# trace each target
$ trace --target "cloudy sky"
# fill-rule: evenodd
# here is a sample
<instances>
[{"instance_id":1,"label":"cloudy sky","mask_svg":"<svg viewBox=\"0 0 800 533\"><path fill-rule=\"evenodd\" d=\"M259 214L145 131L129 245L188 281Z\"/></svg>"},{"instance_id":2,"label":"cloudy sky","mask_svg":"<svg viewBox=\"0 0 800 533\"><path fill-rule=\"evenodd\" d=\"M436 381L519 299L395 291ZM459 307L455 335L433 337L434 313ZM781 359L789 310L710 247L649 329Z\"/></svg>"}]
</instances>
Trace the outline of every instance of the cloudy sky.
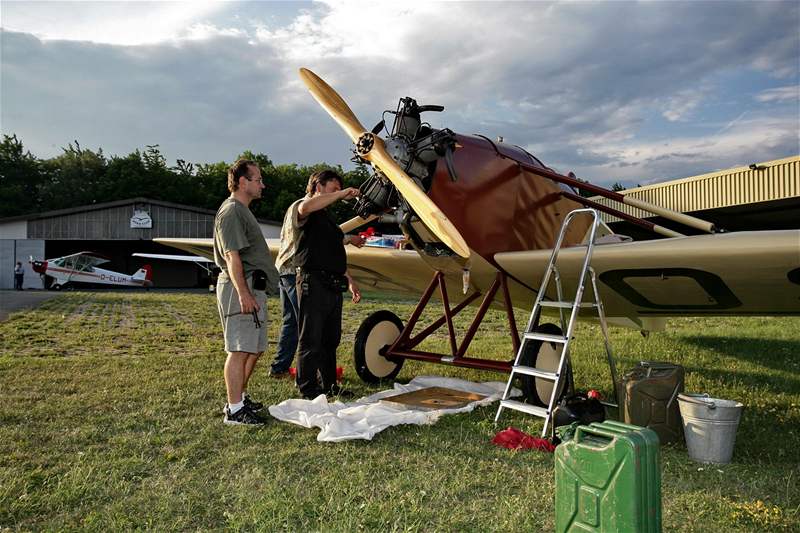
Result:
<instances>
[{"instance_id":1,"label":"cloudy sky","mask_svg":"<svg viewBox=\"0 0 800 533\"><path fill-rule=\"evenodd\" d=\"M0 0L0 125L4 134L16 133L36 156L50 157L76 138L82 146L122 155L149 144L159 144L171 163L177 158L195 162L230 161L245 148L268 154L275 163L339 163L349 168L350 141L301 85L296 69L310 67L341 94L368 128L379 120L383 109L394 109L400 96L413 96L421 103L445 105L445 113L427 115L433 126L496 137L524 147L551 166L604 185L647 183L800 154L800 2L417 2L17 2Z\"/></svg>"}]
</instances>

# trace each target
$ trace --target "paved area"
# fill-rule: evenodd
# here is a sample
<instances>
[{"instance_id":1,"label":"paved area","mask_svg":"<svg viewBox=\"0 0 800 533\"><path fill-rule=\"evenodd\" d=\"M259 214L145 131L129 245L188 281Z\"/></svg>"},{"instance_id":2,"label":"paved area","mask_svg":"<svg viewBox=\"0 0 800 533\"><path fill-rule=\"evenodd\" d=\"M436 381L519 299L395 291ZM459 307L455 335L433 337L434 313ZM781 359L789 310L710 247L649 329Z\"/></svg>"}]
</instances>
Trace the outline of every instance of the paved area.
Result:
<instances>
[{"instance_id":1,"label":"paved area","mask_svg":"<svg viewBox=\"0 0 800 533\"><path fill-rule=\"evenodd\" d=\"M5 290L0 290L0 321L5 320L10 313L23 309L36 307L45 301L59 295L55 292L39 290L27 290L23 291Z\"/></svg>"}]
</instances>

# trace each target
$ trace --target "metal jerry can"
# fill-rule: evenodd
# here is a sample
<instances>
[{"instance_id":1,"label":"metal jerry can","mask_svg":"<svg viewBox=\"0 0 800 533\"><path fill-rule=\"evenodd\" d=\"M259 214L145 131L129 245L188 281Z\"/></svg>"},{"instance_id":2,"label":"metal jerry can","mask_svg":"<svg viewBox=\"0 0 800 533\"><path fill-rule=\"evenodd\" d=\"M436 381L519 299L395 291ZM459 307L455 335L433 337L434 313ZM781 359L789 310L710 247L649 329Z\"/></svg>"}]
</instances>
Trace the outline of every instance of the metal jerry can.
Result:
<instances>
[{"instance_id":1,"label":"metal jerry can","mask_svg":"<svg viewBox=\"0 0 800 533\"><path fill-rule=\"evenodd\" d=\"M661 532L661 518L660 460L658 438L652 430L614 422L603 422L577 427L573 438L560 444L555 450L556 504L556 532Z\"/></svg>"},{"instance_id":2,"label":"metal jerry can","mask_svg":"<svg viewBox=\"0 0 800 533\"><path fill-rule=\"evenodd\" d=\"M623 422L652 429L657 433L661 443L677 442L683 440L683 431L677 398L678 394L683 392L685 372L682 366L670 363L640 362L637 366L624 374L621 381L621 387L624 398L621 411Z\"/></svg>"}]
</instances>

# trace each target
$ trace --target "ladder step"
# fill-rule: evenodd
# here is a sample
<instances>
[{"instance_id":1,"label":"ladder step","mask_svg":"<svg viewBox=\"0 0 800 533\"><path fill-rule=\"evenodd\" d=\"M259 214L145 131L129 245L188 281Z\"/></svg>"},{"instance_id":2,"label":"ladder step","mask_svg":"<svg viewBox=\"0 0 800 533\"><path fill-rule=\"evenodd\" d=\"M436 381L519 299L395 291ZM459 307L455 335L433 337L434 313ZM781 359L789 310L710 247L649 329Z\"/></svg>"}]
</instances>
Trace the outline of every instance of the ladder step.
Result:
<instances>
[{"instance_id":1,"label":"ladder step","mask_svg":"<svg viewBox=\"0 0 800 533\"><path fill-rule=\"evenodd\" d=\"M555 373L541 370L534 367L527 366L521 365L516 365L512 367L512 373L517 374L523 374L544 379L547 379L552 381L556 381L559 376Z\"/></svg>"},{"instance_id":2,"label":"ladder step","mask_svg":"<svg viewBox=\"0 0 800 533\"><path fill-rule=\"evenodd\" d=\"M570 309L574 307L574 302L564 301L541 301L539 305L543 307L560 308L565 308ZM580 306L582 308L592 308L597 307L597 304L593 303L581 303Z\"/></svg>"},{"instance_id":3,"label":"ladder step","mask_svg":"<svg viewBox=\"0 0 800 533\"><path fill-rule=\"evenodd\" d=\"M549 342L560 343L564 344L568 341L564 336L534 332L524 333L524 339L529 340L540 340Z\"/></svg>"},{"instance_id":4,"label":"ladder step","mask_svg":"<svg viewBox=\"0 0 800 533\"><path fill-rule=\"evenodd\" d=\"M501 407L519 411L543 418L548 418L548 410L543 407L536 406L513 400L502 400L500 403Z\"/></svg>"}]
</instances>

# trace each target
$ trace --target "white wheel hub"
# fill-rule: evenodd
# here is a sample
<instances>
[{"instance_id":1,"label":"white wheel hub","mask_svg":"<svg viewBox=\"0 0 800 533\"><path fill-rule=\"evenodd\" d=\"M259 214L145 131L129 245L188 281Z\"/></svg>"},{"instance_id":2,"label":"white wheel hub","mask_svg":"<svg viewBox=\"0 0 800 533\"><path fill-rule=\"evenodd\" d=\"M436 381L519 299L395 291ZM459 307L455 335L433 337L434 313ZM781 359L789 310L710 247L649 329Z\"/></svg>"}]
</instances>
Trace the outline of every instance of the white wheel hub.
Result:
<instances>
[{"instance_id":1,"label":"white wheel hub","mask_svg":"<svg viewBox=\"0 0 800 533\"><path fill-rule=\"evenodd\" d=\"M388 375L397 367L397 363L390 361L380 354L380 350L386 345L390 345L397 339L400 334L400 330L397 325L388 320L377 323L370 331L365 344L365 361L368 371L378 378L382 378Z\"/></svg>"},{"instance_id":2,"label":"white wheel hub","mask_svg":"<svg viewBox=\"0 0 800 533\"><path fill-rule=\"evenodd\" d=\"M536 368L544 371L553 372L557 371L560 358L560 351L554 347L550 342L542 342L539 349L536 361ZM542 402L547 405L550 399L552 392L554 383L546 379L535 378L535 384L536 392Z\"/></svg>"}]
</instances>

